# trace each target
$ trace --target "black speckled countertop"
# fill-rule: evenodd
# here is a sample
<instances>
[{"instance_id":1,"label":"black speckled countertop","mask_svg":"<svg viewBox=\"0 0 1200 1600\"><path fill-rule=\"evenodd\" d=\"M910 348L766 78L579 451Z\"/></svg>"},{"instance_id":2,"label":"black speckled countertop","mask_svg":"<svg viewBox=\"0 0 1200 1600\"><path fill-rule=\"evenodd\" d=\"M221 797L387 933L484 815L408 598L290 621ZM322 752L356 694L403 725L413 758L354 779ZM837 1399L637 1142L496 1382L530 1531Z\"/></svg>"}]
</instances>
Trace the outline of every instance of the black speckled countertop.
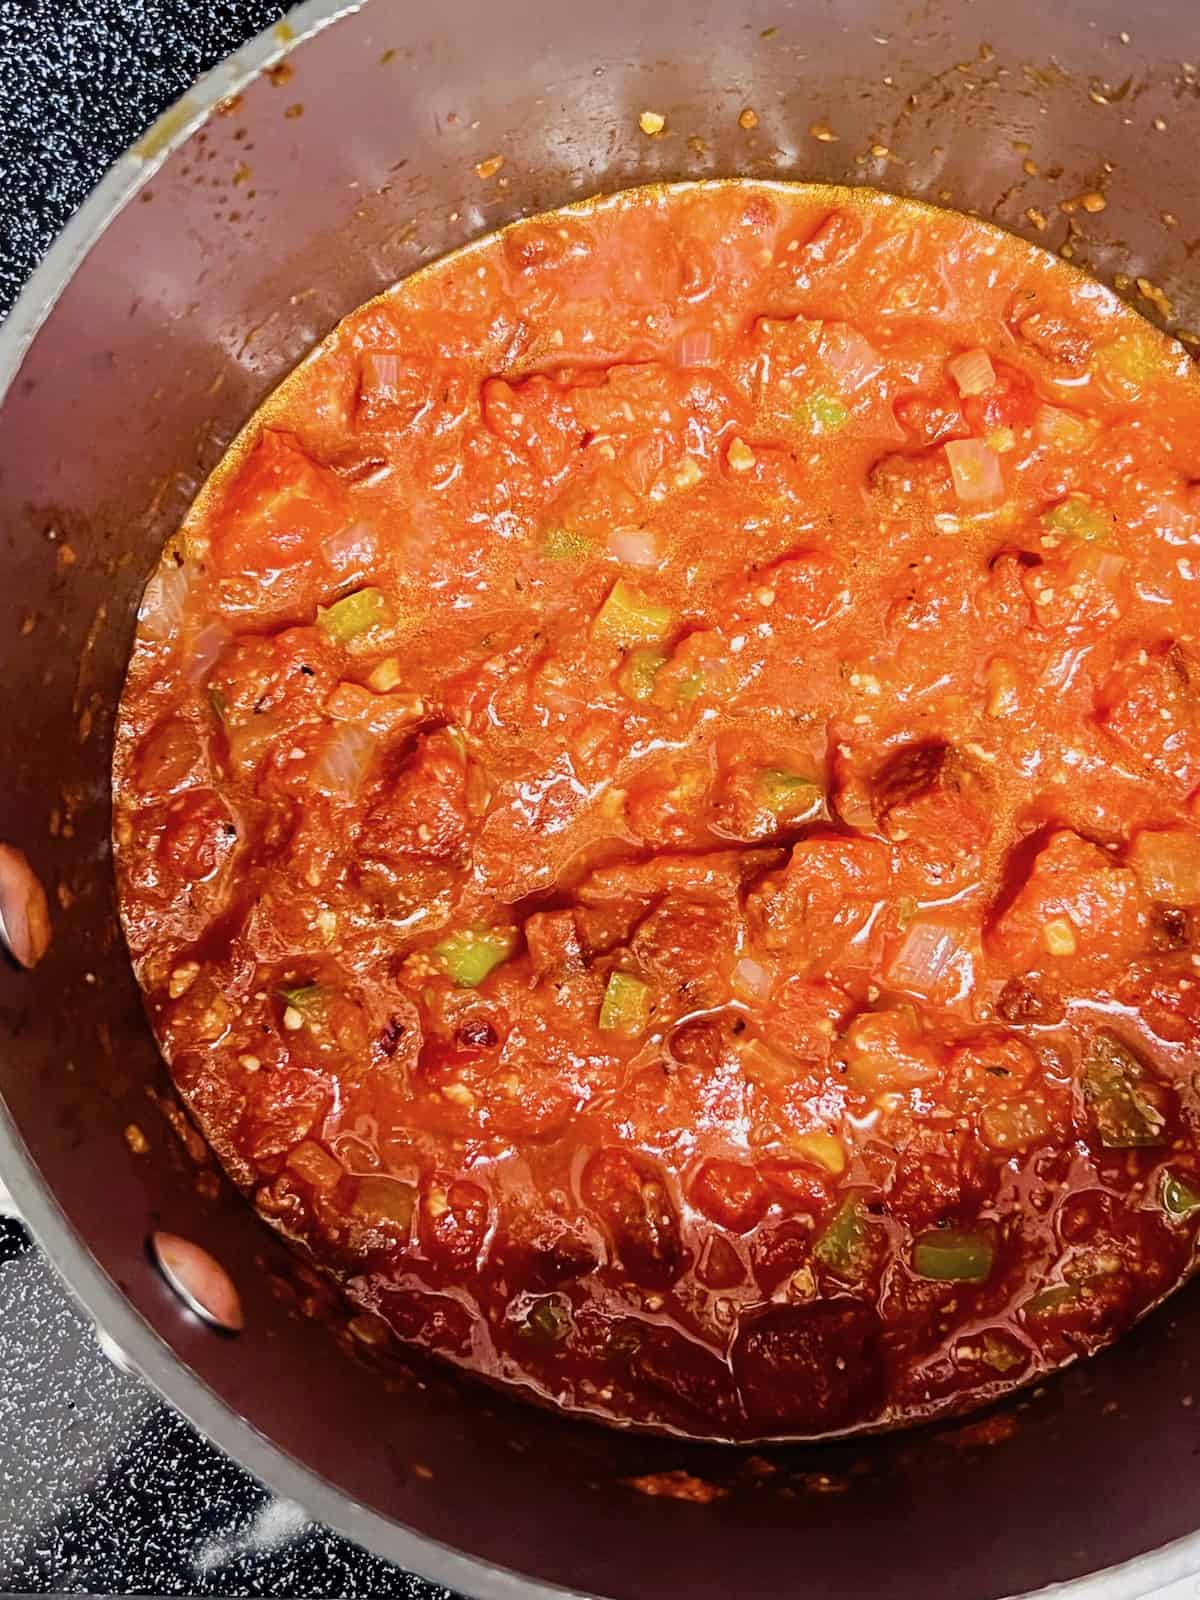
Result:
<instances>
[{"instance_id":1,"label":"black speckled countertop","mask_svg":"<svg viewBox=\"0 0 1200 1600\"><path fill-rule=\"evenodd\" d=\"M308 1520L301 1508L273 1497L110 1359L19 1222L0 1216L0 1593L183 1594L226 1596L403 1596L410 1600L447 1600L448 1592L400 1572ZM110 164L197 75L285 11L279 0L0 0L0 316L6 313L51 240Z\"/></svg>"},{"instance_id":2,"label":"black speckled countertop","mask_svg":"<svg viewBox=\"0 0 1200 1600\"><path fill-rule=\"evenodd\" d=\"M395 1596L413 1600L449 1600L449 1591L433 1587L374 1558L308 1519L300 1507L272 1496L111 1359L18 1222L0 1219L0 1594L49 1593L320 1597Z\"/></svg>"}]
</instances>

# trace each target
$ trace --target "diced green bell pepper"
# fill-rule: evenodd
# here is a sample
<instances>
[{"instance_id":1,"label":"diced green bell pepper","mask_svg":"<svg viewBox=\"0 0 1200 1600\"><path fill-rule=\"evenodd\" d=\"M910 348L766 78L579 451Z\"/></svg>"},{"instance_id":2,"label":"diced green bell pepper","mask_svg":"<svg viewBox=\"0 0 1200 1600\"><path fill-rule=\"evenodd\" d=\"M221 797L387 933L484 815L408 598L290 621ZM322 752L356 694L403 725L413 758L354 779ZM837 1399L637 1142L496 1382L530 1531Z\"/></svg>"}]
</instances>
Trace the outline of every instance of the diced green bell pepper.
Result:
<instances>
[{"instance_id":1,"label":"diced green bell pepper","mask_svg":"<svg viewBox=\"0 0 1200 1600\"><path fill-rule=\"evenodd\" d=\"M1085 496L1073 494L1042 516L1043 527L1048 531L1091 542L1111 538L1114 530L1114 518L1111 514L1098 507Z\"/></svg>"},{"instance_id":2,"label":"diced green bell pepper","mask_svg":"<svg viewBox=\"0 0 1200 1600\"><path fill-rule=\"evenodd\" d=\"M469 929L452 934L434 946L432 954L445 973L460 987L477 988L493 969L509 958L514 952L517 942L515 933L508 929Z\"/></svg>"},{"instance_id":3,"label":"diced green bell pepper","mask_svg":"<svg viewBox=\"0 0 1200 1600\"><path fill-rule=\"evenodd\" d=\"M1036 1317L1044 1316L1075 1305L1083 1298L1084 1286L1077 1284L1054 1284L1036 1293L1025 1302L1022 1308L1024 1314Z\"/></svg>"},{"instance_id":4,"label":"diced green bell pepper","mask_svg":"<svg viewBox=\"0 0 1200 1600\"><path fill-rule=\"evenodd\" d=\"M678 682L675 691L674 700L675 706L686 706L692 703L704 690L706 682L705 672L698 670L693 672Z\"/></svg>"},{"instance_id":5,"label":"diced green bell pepper","mask_svg":"<svg viewBox=\"0 0 1200 1600\"><path fill-rule=\"evenodd\" d=\"M824 795L821 786L810 778L778 768L766 768L757 774L756 789L758 797L767 810L784 819L807 818L822 807Z\"/></svg>"},{"instance_id":6,"label":"diced green bell pepper","mask_svg":"<svg viewBox=\"0 0 1200 1600\"><path fill-rule=\"evenodd\" d=\"M214 715L219 723L223 725L226 723L228 710L226 698L218 688L210 688L207 696Z\"/></svg>"},{"instance_id":7,"label":"diced green bell pepper","mask_svg":"<svg viewBox=\"0 0 1200 1600\"><path fill-rule=\"evenodd\" d=\"M931 1229L914 1241L913 1266L918 1275L932 1280L958 1282L983 1282L989 1275L994 1261L994 1246L988 1235L978 1232L948 1229Z\"/></svg>"},{"instance_id":8,"label":"diced green bell pepper","mask_svg":"<svg viewBox=\"0 0 1200 1600\"><path fill-rule=\"evenodd\" d=\"M1162 1113L1147 1094L1143 1082L1144 1070L1136 1055L1113 1034L1102 1030L1093 1037L1084 1061L1083 1092L1092 1112L1101 1142L1107 1148L1121 1149L1160 1145L1166 1142L1166 1123Z\"/></svg>"},{"instance_id":9,"label":"diced green bell pepper","mask_svg":"<svg viewBox=\"0 0 1200 1600\"><path fill-rule=\"evenodd\" d=\"M618 675L618 682L623 692L631 699L638 702L649 700L653 695L657 675L668 659L665 653L650 647L641 647L631 651L625 660Z\"/></svg>"},{"instance_id":10,"label":"diced green bell pepper","mask_svg":"<svg viewBox=\"0 0 1200 1600\"><path fill-rule=\"evenodd\" d=\"M379 588L366 587L344 597L327 608L318 608L317 624L328 637L339 643L348 643L390 620L390 610L386 597Z\"/></svg>"},{"instance_id":11,"label":"diced green bell pepper","mask_svg":"<svg viewBox=\"0 0 1200 1600\"><path fill-rule=\"evenodd\" d=\"M572 1320L569 1310L562 1300L554 1296L547 1296L536 1301L528 1311L521 1331L525 1336L546 1344L557 1344L566 1339L572 1328Z\"/></svg>"},{"instance_id":12,"label":"diced green bell pepper","mask_svg":"<svg viewBox=\"0 0 1200 1600\"><path fill-rule=\"evenodd\" d=\"M669 608L651 601L641 590L619 578L615 583L596 618L594 628L599 635L619 647L628 648L666 638L674 628L675 620Z\"/></svg>"},{"instance_id":13,"label":"diced green bell pepper","mask_svg":"<svg viewBox=\"0 0 1200 1600\"><path fill-rule=\"evenodd\" d=\"M285 1008L283 1019L285 1029L298 1032L302 1028L323 1030L327 1022L327 1007L331 992L324 986L319 984L308 984L278 991Z\"/></svg>"},{"instance_id":14,"label":"diced green bell pepper","mask_svg":"<svg viewBox=\"0 0 1200 1600\"><path fill-rule=\"evenodd\" d=\"M541 554L545 559L562 563L572 563L581 560L586 554L590 546L590 541L587 536L571 529L556 527L546 531L541 542Z\"/></svg>"},{"instance_id":15,"label":"diced green bell pepper","mask_svg":"<svg viewBox=\"0 0 1200 1600\"><path fill-rule=\"evenodd\" d=\"M327 990L321 984L309 984L279 991L284 1002L306 1016L310 1016L321 1013L325 1007L327 999Z\"/></svg>"},{"instance_id":16,"label":"diced green bell pepper","mask_svg":"<svg viewBox=\"0 0 1200 1600\"><path fill-rule=\"evenodd\" d=\"M649 1023L651 994L650 985L629 972L615 971L610 974L602 1001L599 1018L600 1031L635 1035L644 1032Z\"/></svg>"},{"instance_id":17,"label":"diced green bell pepper","mask_svg":"<svg viewBox=\"0 0 1200 1600\"><path fill-rule=\"evenodd\" d=\"M1168 1170L1163 1172L1160 1183L1160 1201L1163 1211L1172 1219L1183 1220L1200 1208L1200 1191L1175 1173Z\"/></svg>"},{"instance_id":18,"label":"diced green bell pepper","mask_svg":"<svg viewBox=\"0 0 1200 1600\"><path fill-rule=\"evenodd\" d=\"M417 1191L414 1185L386 1176L369 1174L356 1179L351 1209L355 1215L374 1225L393 1225L400 1234L408 1233L416 1207Z\"/></svg>"},{"instance_id":19,"label":"diced green bell pepper","mask_svg":"<svg viewBox=\"0 0 1200 1600\"><path fill-rule=\"evenodd\" d=\"M1097 351L1098 362L1129 383L1140 385L1151 379L1165 367L1163 349L1153 335L1139 333L1121 337Z\"/></svg>"},{"instance_id":20,"label":"diced green bell pepper","mask_svg":"<svg viewBox=\"0 0 1200 1600\"><path fill-rule=\"evenodd\" d=\"M837 397L825 391L816 391L803 402L798 411L798 419L809 431L818 436L832 434L844 426L849 417L849 410Z\"/></svg>"},{"instance_id":21,"label":"diced green bell pepper","mask_svg":"<svg viewBox=\"0 0 1200 1600\"><path fill-rule=\"evenodd\" d=\"M813 1250L814 1257L823 1265L844 1279L853 1280L862 1278L871 1260L863 1202L858 1196L851 1195L844 1200L816 1241Z\"/></svg>"}]
</instances>

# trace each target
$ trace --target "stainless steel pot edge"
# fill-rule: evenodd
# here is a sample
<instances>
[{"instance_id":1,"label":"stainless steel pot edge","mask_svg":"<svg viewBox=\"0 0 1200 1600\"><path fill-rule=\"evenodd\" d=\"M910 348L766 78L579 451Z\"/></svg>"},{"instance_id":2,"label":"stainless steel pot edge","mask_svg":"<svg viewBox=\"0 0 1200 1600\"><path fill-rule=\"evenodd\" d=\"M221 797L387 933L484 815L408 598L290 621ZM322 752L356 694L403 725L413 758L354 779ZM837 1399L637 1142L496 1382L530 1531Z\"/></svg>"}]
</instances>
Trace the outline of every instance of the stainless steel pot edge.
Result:
<instances>
[{"instance_id":1,"label":"stainless steel pot edge","mask_svg":"<svg viewBox=\"0 0 1200 1600\"><path fill-rule=\"evenodd\" d=\"M275 1492L294 1500L328 1526L384 1558L481 1600L595 1599L468 1557L357 1504L265 1437L231 1409L185 1365L143 1319L98 1264L45 1185L6 1107L0 1098L0 1172L20 1215L26 1220L63 1282L87 1315L122 1349L137 1372L204 1434ZM69 221L34 272L0 330L0 403L4 398L38 332L82 262L115 217L175 151L186 142L221 100L239 91L259 72L343 17L360 10L369 0L306 0L286 14L286 21L263 32L199 79L131 150L119 159ZM1077 1580L1022 1593L1011 1600L1142 1600L1156 1589L1200 1573L1200 1529L1157 1550ZM151 153L138 153L148 142Z\"/></svg>"}]
</instances>

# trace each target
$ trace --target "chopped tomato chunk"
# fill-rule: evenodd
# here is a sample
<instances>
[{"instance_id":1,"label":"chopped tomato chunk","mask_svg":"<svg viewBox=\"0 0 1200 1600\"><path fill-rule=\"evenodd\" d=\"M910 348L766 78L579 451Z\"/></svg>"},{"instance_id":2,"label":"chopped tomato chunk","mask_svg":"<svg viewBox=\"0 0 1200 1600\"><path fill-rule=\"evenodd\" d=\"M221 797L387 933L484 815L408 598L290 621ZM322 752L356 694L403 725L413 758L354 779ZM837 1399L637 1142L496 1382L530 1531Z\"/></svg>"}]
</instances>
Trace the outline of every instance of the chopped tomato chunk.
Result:
<instances>
[{"instance_id":1,"label":"chopped tomato chunk","mask_svg":"<svg viewBox=\"0 0 1200 1600\"><path fill-rule=\"evenodd\" d=\"M770 874L749 894L748 911L767 949L787 950L817 964L846 949L864 933L878 904L887 892L889 877L889 852L883 844L869 839L817 835L797 843L784 870Z\"/></svg>"},{"instance_id":2,"label":"chopped tomato chunk","mask_svg":"<svg viewBox=\"0 0 1200 1600\"><path fill-rule=\"evenodd\" d=\"M349 519L347 492L333 472L316 464L294 435L266 427L225 491L222 520L213 542L213 557L222 573L264 574L317 559L324 542L337 534Z\"/></svg>"},{"instance_id":3,"label":"chopped tomato chunk","mask_svg":"<svg viewBox=\"0 0 1200 1600\"><path fill-rule=\"evenodd\" d=\"M1118 963L1145 948L1149 925L1148 904L1134 872L1117 864L1108 852L1067 829L1054 832L1036 854L1024 879L991 930L992 945L1019 969L1046 969L1084 959Z\"/></svg>"}]
</instances>

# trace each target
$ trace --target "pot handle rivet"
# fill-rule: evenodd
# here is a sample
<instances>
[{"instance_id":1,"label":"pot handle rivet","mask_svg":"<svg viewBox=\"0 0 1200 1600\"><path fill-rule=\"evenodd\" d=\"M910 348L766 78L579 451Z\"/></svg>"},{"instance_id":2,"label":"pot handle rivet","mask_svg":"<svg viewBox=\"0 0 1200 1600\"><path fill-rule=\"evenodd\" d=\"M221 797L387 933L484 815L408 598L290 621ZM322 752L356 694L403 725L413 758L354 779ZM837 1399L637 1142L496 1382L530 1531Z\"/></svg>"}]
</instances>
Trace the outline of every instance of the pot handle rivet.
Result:
<instances>
[{"instance_id":1,"label":"pot handle rivet","mask_svg":"<svg viewBox=\"0 0 1200 1600\"><path fill-rule=\"evenodd\" d=\"M175 1234L156 1230L150 1235L149 1244L151 1256L169 1285L192 1312L211 1326L225 1332L236 1333L244 1329L244 1317L240 1297L228 1273L207 1251Z\"/></svg>"}]
</instances>

